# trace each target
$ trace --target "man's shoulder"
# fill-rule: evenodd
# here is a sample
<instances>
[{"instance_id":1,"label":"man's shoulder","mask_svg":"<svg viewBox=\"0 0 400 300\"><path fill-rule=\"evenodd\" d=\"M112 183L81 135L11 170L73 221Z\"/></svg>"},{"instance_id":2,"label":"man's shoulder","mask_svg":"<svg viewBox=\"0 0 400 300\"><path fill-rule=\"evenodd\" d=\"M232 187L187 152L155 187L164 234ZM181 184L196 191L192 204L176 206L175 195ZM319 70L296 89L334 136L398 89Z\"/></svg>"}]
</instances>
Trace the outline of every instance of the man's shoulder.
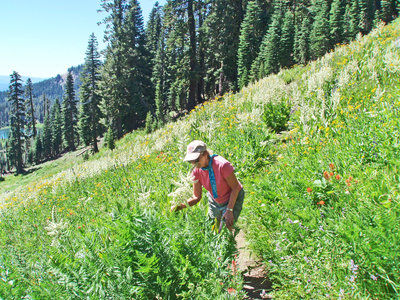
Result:
<instances>
[{"instance_id":1,"label":"man's shoulder","mask_svg":"<svg viewBox=\"0 0 400 300\"><path fill-rule=\"evenodd\" d=\"M214 157L214 160L220 165L230 164L230 162L226 159L224 157L217 155L219 156Z\"/></svg>"}]
</instances>

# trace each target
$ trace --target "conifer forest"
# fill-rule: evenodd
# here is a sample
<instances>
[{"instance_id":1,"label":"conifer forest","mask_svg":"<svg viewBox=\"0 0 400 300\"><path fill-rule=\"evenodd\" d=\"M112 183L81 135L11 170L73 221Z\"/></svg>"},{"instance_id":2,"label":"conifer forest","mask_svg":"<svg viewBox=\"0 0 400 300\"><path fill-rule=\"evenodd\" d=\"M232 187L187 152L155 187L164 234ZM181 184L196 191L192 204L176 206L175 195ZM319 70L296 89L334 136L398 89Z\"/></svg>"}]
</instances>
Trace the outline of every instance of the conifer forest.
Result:
<instances>
[{"instance_id":1,"label":"conifer forest","mask_svg":"<svg viewBox=\"0 0 400 300\"><path fill-rule=\"evenodd\" d=\"M305 64L320 57L337 45L350 42L359 34L366 35L379 20L387 23L397 17L400 5L397 1L365 0L352 1L340 0L319 1L303 0L248 1L244 0L187 0L169 1L163 6L156 4L151 12L148 23L145 27L139 1L101 1L101 7L108 15L103 21L106 25L105 39L107 43L102 62L96 37L92 34L89 39L84 66L81 72L79 94L75 93L73 77L69 74L64 87L62 99L50 101L45 94L41 96L40 117L44 128L39 132L35 125L38 121L38 107L33 103L39 100L32 97L32 84L29 79L26 83L21 82L19 74L15 71L10 77L10 84L7 98L9 110L8 124L11 128L7 143L1 144L7 154L2 159L2 169L23 172L23 167L57 157L60 153L73 150L80 144L90 146L97 153L97 138L104 135L107 143L112 146L113 140L121 138L124 134L140 127L146 127L146 131L152 131L167 122L185 114L208 99L233 91L237 91L251 83L283 68L288 68L296 64Z\"/></svg>"}]
</instances>

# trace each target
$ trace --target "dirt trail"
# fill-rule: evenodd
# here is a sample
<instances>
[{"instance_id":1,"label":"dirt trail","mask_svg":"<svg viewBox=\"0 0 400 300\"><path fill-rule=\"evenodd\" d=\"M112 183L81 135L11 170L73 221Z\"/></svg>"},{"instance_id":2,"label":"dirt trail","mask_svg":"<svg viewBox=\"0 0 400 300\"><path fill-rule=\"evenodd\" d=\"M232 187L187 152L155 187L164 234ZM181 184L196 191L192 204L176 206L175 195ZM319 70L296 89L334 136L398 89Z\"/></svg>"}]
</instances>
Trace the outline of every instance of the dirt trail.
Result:
<instances>
[{"instance_id":1,"label":"dirt trail","mask_svg":"<svg viewBox=\"0 0 400 300\"><path fill-rule=\"evenodd\" d=\"M244 232L242 229L235 238L237 246L238 254L237 260L237 264L239 271L243 274L244 282L244 290L247 294L247 299L272 299L272 297L268 294L271 290L271 284L267 278L266 273L262 264L254 255L250 250L246 241Z\"/></svg>"}]
</instances>

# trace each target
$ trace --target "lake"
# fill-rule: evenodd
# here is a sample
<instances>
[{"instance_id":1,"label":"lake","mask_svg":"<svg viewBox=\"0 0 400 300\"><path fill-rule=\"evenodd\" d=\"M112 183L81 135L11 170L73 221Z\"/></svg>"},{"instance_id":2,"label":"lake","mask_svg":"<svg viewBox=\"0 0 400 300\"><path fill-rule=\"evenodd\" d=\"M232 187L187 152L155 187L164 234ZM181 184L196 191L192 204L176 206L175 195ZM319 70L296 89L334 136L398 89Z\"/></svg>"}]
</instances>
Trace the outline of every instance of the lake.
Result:
<instances>
[{"instance_id":1,"label":"lake","mask_svg":"<svg viewBox=\"0 0 400 300\"><path fill-rule=\"evenodd\" d=\"M6 128L0 128L0 139L7 139L9 134L10 128L8 127L4 127Z\"/></svg>"}]
</instances>

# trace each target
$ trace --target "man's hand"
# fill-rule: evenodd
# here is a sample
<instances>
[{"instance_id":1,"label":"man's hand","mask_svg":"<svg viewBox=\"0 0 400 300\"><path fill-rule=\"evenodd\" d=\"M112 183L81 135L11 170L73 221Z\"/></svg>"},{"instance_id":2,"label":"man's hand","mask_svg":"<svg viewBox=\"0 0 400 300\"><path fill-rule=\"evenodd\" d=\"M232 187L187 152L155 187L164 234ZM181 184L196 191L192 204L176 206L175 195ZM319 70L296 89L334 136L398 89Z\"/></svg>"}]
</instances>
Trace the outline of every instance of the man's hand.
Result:
<instances>
[{"instance_id":1,"label":"man's hand","mask_svg":"<svg viewBox=\"0 0 400 300\"><path fill-rule=\"evenodd\" d=\"M225 221L226 225L230 231L232 227L234 222L234 216L232 211L230 210L226 210L225 215L224 213L223 218L225 218Z\"/></svg>"},{"instance_id":2,"label":"man's hand","mask_svg":"<svg viewBox=\"0 0 400 300\"><path fill-rule=\"evenodd\" d=\"M172 212L176 212L181 210L187 206L183 204L177 204L179 205L175 205L171 206L171 207L170 211Z\"/></svg>"}]
</instances>

